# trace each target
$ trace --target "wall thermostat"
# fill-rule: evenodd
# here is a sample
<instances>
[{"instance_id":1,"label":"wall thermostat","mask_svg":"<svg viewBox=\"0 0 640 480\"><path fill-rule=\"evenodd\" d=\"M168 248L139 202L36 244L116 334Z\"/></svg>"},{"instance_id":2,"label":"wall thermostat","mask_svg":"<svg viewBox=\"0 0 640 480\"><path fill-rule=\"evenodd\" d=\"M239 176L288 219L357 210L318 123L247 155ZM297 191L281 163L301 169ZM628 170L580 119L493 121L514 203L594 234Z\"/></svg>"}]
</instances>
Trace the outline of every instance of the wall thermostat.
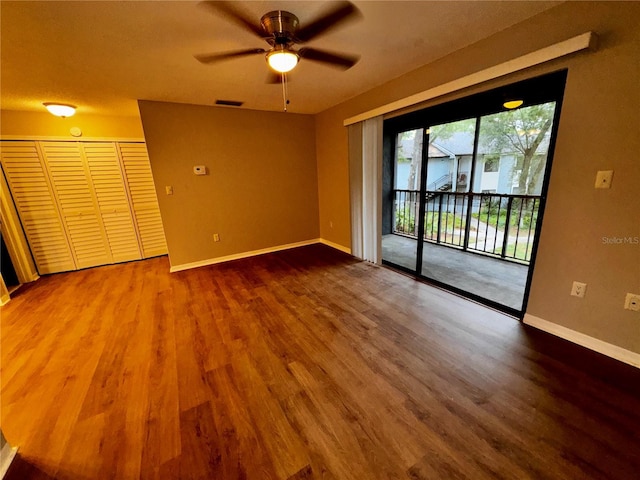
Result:
<instances>
[{"instance_id":1,"label":"wall thermostat","mask_svg":"<svg viewBox=\"0 0 640 480\"><path fill-rule=\"evenodd\" d=\"M200 165L193 167L193 171L195 175L206 175L207 173L207 171L206 166Z\"/></svg>"}]
</instances>

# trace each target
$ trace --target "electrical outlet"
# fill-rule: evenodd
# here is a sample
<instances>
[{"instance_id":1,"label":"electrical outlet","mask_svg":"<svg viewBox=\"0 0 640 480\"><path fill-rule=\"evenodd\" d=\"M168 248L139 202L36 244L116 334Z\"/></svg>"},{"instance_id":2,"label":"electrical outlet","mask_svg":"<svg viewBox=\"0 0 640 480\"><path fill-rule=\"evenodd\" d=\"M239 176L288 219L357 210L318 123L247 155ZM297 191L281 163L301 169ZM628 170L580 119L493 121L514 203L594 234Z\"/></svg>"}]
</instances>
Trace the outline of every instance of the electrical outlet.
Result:
<instances>
[{"instance_id":1,"label":"electrical outlet","mask_svg":"<svg viewBox=\"0 0 640 480\"><path fill-rule=\"evenodd\" d=\"M574 280L571 291L571 295L577 297L582 298L585 296L587 285L586 283L583 283L575 281Z\"/></svg>"},{"instance_id":2,"label":"electrical outlet","mask_svg":"<svg viewBox=\"0 0 640 480\"><path fill-rule=\"evenodd\" d=\"M613 175L613 170L606 171L598 171L597 174L595 184L595 188L607 189L611 188L611 186Z\"/></svg>"},{"instance_id":3,"label":"electrical outlet","mask_svg":"<svg viewBox=\"0 0 640 480\"><path fill-rule=\"evenodd\" d=\"M627 293L625 299L625 301L624 308L628 310L635 311L637 312L640 311L640 294L637 294Z\"/></svg>"},{"instance_id":4,"label":"electrical outlet","mask_svg":"<svg viewBox=\"0 0 640 480\"><path fill-rule=\"evenodd\" d=\"M213 238L214 242L219 242L220 240L219 234L218 233L214 233L216 234L213 234Z\"/></svg>"},{"instance_id":5,"label":"electrical outlet","mask_svg":"<svg viewBox=\"0 0 640 480\"><path fill-rule=\"evenodd\" d=\"M171 186L165 186L166 195L173 195L173 187Z\"/></svg>"}]
</instances>

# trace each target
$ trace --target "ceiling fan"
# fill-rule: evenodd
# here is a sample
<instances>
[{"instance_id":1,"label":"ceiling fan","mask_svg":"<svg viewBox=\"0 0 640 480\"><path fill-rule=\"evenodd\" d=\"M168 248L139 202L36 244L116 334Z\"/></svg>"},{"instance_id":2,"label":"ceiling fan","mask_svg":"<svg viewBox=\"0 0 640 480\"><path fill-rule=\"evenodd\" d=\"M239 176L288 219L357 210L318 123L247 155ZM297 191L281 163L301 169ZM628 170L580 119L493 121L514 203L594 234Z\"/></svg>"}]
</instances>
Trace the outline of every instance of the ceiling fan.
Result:
<instances>
[{"instance_id":1,"label":"ceiling fan","mask_svg":"<svg viewBox=\"0 0 640 480\"><path fill-rule=\"evenodd\" d=\"M321 36L345 21L359 17L361 12L351 3L347 1L335 2L328 11L305 26L300 27L298 18L293 13L281 10L270 11L262 16L258 26L231 2L217 1L202 1L201 5L216 14L222 14L241 27L268 43L270 48L253 48L208 54L194 55L197 60L206 65L229 59L260 54L264 54L269 65L276 73L270 79L270 83L276 83L295 67L300 59L318 62L346 70L355 65L360 56L331 52L307 47L296 49L295 46L306 43Z\"/></svg>"}]
</instances>

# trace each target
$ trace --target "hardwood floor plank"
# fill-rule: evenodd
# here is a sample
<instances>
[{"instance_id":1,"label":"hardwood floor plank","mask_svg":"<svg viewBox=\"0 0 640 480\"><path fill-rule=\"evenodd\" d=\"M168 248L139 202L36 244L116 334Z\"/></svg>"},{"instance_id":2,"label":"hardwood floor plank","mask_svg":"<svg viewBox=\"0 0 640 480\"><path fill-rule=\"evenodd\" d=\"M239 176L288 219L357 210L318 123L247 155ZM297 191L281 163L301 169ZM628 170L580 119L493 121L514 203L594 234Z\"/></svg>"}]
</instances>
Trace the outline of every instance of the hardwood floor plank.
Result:
<instances>
[{"instance_id":1,"label":"hardwood floor plank","mask_svg":"<svg viewBox=\"0 0 640 480\"><path fill-rule=\"evenodd\" d=\"M214 336L212 313L207 307L207 303L193 302L188 301L190 291L207 292L202 282L187 282L179 281L174 283L173 290L173 307L172 314L175 319L188 318L192 321L182 323L180 328L176 328L176 352L178 387L180 411L184 412L202 404L211 398L211 392L206 380L206 365L208 358L208 353L214 344L206 340Z\"/></svg>"},{"instance_id":2,"label":"hardwood floor plank","mask_svg":"<svg viewBox=\"0 0 640 480\"><path fill-rule=\"evenodd\" d=\"M180 423L182 452L180 456L180 478L200 478L204 479L223 478L223 472L221 447L210 402L206 402L180 413ZM197 471L197 475L192 474Z\"/></svg>"},{"instance_id":3,"label":"hardwood floor plank","mask_svg":"<svg viewBox=\"0 0 640 480\"><path fill-rule=\"evenodd\" d=\"M239 389L243 392L245 404L252 417L253 422L261 441L269 455L275 470L277 478L289 478L309 466L309 459L299 437L289 423L280 406L278 401L270 392L254 365L247 355L242 355L233 365Z\"/></svg>"},{"instance_id":4,"label":"hardwood floor plank","mask_svg":"<svg viewBox=\"0 0 640 480\"><path fill-rule=\"evenodd\" d=\"M74 458L73 463L66 463L56 474L56 478L73 479L93 479L104 477L105 473L101 455L102 444L107 420L106 415L99 414L83 420L78 420L70 434L71 441L69 441L65 450L63 458Z\"/></svg>"},{"instance_id":5,"label":"hardwood floor plank","mask_svg":"<svg viewBox=\"0 0 640 480\"><path fill-rule=\"evenodd\" d=\"M225 465L225 472L229 472L225 478L255 478L276 479L275 468L270 458L267 450L260 440L254 421L246 405L246 401L235 380L235 372L231 365L228 365L207 373L214 396L213 405L219 432L223 437L226 448L223 452L223 461Z\"/></svg>"},{"instance_id":6,"label":"hardwood floor plank","mask_svg":"<svg viewBox=\"0 0 640 480\"><path fill-rule=\"evenodd\" d=\"M99 451L93 452L97 457L103 459L102 476L112 475L116 478L137 478L141 477L143 452L147 438L147 424L149 416L149 364L137 363L126 367L122 375L123 380L120 385L113 403L105 412L106 416L106 425ZM117 441L111 437L116 435Z\"/></svg>"},{"instance_id":7,"label":"hardwood floor plank","mask_svg":"<svg viewBox=\"0 0 640 480\"><path fill-rule=\"evenodd\" d=\"M149 387L146 428L142 454L142 469L146 471L157 470L160 465L178 456L181 452L180 439L179 398L177 372L177 359L174 317L171 313L171 305L174 300L168 287L169 281L167 276L147 275L143 288L158 292L152 301L151 307L153 326L151 341L151 353L149 375L147 380Z\"/></svg>"},{"instance_id":8,"label":"hardwood floor plank","mask_svg":"<svg viewBox=\"0 0 640 480\"><path fill-rule=\"evenodd\" d=\"M7 479L244 479L249 480L500 479L635 479L640 468L640 371L528 327L507 316L322 245L316 245L170 274L166 257L46 276L20 290L2 310L0 362L3 433L20 451Z\"/></svg>"},{"instance_id":9,"label":"hardwood floor plank","mask_svg":"<svg viewBox=\"0 0 640 480\"><path fill-rule=\"evenodd\" d=\"M383 478L397 478L397 471L389 471L393 466L385 463L375 455L368 456L370 441L352 414L346 408L338 396L317 386L313 376L300 364L292 363L290 367L305 389L303 393L289 399L288 410L296 421L297 427L305 436L309 445L326 460L328 468L339 479L375 478L376 471ZM327 393L332 397L332 402L325 401Z\"/></svg>"}]
</instances>

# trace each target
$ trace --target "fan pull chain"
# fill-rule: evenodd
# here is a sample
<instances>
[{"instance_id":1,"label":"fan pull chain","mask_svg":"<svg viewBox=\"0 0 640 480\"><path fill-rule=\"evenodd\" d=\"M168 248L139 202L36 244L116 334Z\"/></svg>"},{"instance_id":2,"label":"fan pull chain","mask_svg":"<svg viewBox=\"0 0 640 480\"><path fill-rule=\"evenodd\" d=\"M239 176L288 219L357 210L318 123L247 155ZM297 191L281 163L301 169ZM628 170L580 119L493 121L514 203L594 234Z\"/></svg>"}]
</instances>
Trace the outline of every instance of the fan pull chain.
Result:
<instances>
[{"instance_id":1,"label":"fan pull chain","mask_svg":"<svg viewBox=\"0 0 640 480\"><path fill-rule=\"evenodd\" d=\"M288 98L288 85L286 73L282 73L281 76L282 82L283 102L284 112L287 112L287 107L290 102Z\"/></svg>"}]
</instances>

